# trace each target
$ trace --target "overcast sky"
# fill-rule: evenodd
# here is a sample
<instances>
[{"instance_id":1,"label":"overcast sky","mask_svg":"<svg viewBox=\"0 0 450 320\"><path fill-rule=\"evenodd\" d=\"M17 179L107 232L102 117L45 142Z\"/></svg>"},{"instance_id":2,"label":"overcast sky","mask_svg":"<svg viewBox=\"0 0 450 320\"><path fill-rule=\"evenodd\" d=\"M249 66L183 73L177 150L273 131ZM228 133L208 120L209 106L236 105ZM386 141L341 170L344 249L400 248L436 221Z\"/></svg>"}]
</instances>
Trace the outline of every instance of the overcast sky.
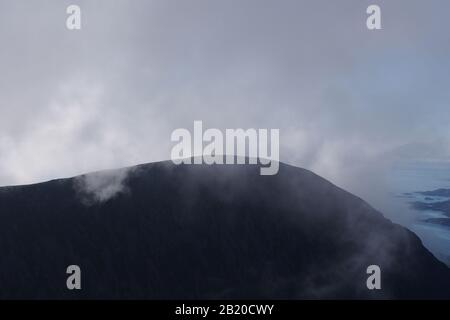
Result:
<instances>
[{"instance_id":1,"label":"overcast sky","mask_svg":"<svg viewBox=\"0 0 450 320\"><path fill-rule=\"evenodd\" d=\"M405 159L446 160L450 153L448 139L450 131L450 37L449 26L450 2L446 0L420 1L302 0L157 0L153 1L123 0L64 1L60 0L0 0L0 185L22 184L75 175L91 171L169 159L172 146L170 135L175 128L192 128L194 120L203 120L205 128L280 128L281 161L310 169L362 197L377 188L383 188L382 173L394 161ZM82 31L69 31L66 27L66 6L76 4L82 8ZM366 6L376 3L382 10L382 30L371 31L366 28Z\"/></svg>"}]
</instances>

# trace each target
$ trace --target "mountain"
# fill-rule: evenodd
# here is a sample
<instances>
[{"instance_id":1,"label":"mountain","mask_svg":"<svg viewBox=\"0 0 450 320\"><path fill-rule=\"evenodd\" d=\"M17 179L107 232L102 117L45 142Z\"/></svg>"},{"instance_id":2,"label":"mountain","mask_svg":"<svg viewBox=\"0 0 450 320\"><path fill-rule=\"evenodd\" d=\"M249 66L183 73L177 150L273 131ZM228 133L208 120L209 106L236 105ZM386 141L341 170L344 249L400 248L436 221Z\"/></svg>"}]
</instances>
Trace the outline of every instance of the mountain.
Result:
<instances>
[{"instance_id":1,"label":"mountain","mask_svg":"<svg viewBox=\"0 0 450 320\"><path fill-rule=\"evenodd\" d=\"M363 299L450 298L450 270L425 249L418 237L408 230L389 221L365 202L309 171L280 163L278 175L261 176L257 165L175 165L170 162L159 162L126 169L95 173L69 179L63 179L32 185L0 188L0 299L212 299L216 298L289 299ZM66 289L66 268L70 265L80 265L82 290ZM378 265L381 269L381 290L367 290L368 265Z\"/></svg>"}]
</instances>

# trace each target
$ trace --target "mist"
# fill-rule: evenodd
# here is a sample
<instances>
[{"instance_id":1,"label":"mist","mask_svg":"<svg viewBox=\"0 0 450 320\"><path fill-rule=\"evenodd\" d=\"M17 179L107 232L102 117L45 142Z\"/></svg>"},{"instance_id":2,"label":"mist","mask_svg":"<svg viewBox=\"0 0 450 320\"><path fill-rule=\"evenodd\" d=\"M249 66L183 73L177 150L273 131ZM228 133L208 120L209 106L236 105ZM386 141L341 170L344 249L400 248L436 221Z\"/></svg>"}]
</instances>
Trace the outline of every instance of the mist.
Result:
<instances>
[{"instance_id":1,"label":"mist","mask_svg":"<svg viewBox=\"0 0 450 320\"><path fill-rule=\"evenodd\" d=\"M271 0L217 1L196 0L184 1L77 1L83 13L83 30L71 32L65 28L66 8L72 1L47 0L38 2L3 0L0 5L0 69L2 73L0 82L0 186L25 184L171 158L171 133L178 128L190 127L194 120L202 120L206 126L220 129L233 128L280 128L280 161L309 169L366 200L394 220L406 223L412 217L394 206L387 194L388 182L385 178L394 163L414 159L447 159L450 154L448 140L450 63L448 59L450 43L446 16L450 9L449 1L377 1L382 11L382 30L370 31L366 28L366 9L371 1L275 1Z\"/></svg>"}]
</instances>

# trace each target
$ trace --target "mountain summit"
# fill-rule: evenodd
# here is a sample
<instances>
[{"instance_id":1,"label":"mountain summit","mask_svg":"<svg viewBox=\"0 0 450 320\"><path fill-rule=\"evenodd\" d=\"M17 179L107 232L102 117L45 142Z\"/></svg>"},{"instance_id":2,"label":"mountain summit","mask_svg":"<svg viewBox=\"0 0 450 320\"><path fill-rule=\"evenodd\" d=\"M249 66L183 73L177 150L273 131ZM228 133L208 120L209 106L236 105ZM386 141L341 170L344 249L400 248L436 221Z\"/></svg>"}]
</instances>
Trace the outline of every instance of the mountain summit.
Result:
<instances>
[{"instance_id":1,"label":"mountain summit","mask_svg":"<svg viewBox=\"0 0 450 320\"><path fill-rule=\"evenodd\" d=\"M0 188L0 299L69 299L73 298L96 299L212 299L216 298L285 299L307 299L450 298L450 270L430 253L412 232L389 221L363 201L307 170L281 164L277 176L261 176L257 165L175 165L170 162L159 162L121 170L96 173L68 179L62 179L34 185ZM82 290L68 290L66 285L68 265L77 265L81 268ZM381 290L369 290L366 285L369 265L378 265L381 270Z\"/></svg>"}]
</instances>

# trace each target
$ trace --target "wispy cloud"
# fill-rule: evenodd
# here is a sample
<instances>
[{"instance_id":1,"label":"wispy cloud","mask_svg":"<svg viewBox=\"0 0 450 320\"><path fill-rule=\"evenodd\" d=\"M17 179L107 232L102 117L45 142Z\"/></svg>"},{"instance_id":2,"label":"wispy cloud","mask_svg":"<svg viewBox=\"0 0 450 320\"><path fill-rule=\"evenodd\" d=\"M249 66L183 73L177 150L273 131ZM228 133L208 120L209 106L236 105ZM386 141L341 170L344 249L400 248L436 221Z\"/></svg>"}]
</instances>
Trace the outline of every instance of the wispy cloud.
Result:
<instances>
[{"instance_id":1,"label":"wispy cloud","mask_svg":"<svg viewBox=\"0 0 450 320\"><path fill-rule=\"evenodd\" d=\"M121 194L126 194L129 190L126 183L127 178L132 169L125 169L109 170L83 175L75 178L74 183L74 187L83 203L87 205L91 205L105 202Z\"/></svg>"}]
</instances>

